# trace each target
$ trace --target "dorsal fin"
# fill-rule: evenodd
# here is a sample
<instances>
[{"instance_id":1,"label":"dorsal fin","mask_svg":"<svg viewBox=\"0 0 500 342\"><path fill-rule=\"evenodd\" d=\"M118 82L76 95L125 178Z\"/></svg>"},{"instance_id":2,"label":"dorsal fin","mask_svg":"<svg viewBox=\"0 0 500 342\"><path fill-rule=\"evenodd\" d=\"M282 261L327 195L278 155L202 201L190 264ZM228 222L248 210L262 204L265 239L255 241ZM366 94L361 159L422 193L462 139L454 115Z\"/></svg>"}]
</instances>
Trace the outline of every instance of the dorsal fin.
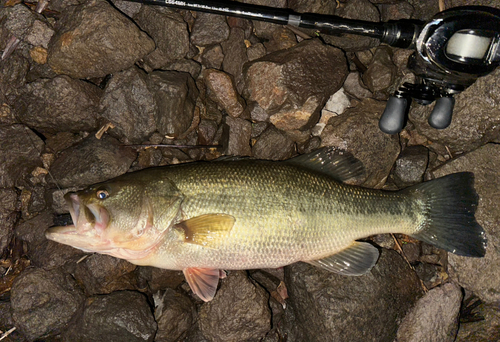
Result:
<instances>
[{"instance_id":1,"label":"dorsal fin","mask_svg":"<svg viewBox=\"0 0 500 342\"><path fill-rule=\"evenodd\" d=\"M313 152L295 157L284 162L291 164L296 165L328 175L338 181L342 182L352 178L358 177L364 174L364 165L350 153L339 149L335 147L324 147Z\"/></svg>"}]
</instances>

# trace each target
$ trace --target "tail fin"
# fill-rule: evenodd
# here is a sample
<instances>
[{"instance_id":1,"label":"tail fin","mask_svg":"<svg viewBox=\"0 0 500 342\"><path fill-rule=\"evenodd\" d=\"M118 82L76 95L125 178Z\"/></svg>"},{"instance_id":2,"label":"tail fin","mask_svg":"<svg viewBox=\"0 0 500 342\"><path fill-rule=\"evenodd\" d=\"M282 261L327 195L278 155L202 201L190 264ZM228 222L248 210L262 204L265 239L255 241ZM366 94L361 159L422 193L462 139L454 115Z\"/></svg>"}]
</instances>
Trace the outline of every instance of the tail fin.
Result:
<instances>
[{"instance_id":1,"label":"tail fin","mask_svg":"<svg viewBox=\"0 0 500 342\"><path fill-rule=\"evenodd\" d=\"M423 200L424 214L426 218L418 232L411 236L415 238L458 255L472 257L484 257L486 247L486 235L483 229L477 222L474 215L478 202L478 196L474 189L474 173L463 172L448 175L431 181L420 184L405 190L417 196Z\"/></svg>"}]
</instances>

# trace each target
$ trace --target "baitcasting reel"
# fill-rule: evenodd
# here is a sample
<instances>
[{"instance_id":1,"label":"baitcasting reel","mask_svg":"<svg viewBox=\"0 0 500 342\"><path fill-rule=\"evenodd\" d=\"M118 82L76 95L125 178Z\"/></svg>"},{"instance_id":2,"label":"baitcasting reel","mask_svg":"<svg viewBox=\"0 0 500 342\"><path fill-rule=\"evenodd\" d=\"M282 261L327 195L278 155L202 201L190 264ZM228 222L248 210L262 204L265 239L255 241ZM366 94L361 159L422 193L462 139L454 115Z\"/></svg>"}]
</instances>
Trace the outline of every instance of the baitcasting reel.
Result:
<instances>
[{"instance_id":1,"label":"baitcasting reel","mask_svg":"<svg viewBox=\"0 0 500 342\"><path fill-rule=\"evenodd\" d=\"M378 23L346 19L334 16L306 13L297 13L287 9L275 8L247 4L234 1L166 0L131 0L148 4L159 5L245 18L312 29L328 34L348 33L377 38L383 43L396 47L415 49L408 62L408 67L417 77L419 84L405 83L389 100L379 123L380 128L384 133L394 134L400 132L406 123L408 110L412 97L419 103L427 105L435 101L435 106L429 118L429 125L440 130L448 127L451 121L454 104L454 95L461 92L474 83L477 78L493 72L500 63L500 9L478 6L457 7L439 13L427 23L416 23L405 20L383 23Z\"/></svg>"}]
</instances>

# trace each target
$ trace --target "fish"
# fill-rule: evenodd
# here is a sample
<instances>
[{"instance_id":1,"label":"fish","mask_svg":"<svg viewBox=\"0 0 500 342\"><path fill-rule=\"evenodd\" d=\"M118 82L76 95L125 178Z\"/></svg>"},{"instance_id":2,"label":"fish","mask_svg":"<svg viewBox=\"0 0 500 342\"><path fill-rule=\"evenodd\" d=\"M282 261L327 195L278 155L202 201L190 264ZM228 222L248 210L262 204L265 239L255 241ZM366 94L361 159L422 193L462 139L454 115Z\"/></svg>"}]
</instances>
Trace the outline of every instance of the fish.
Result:
<instances>
[{"instance_id":1,"label":"fish","mask_svg":"<svg viewBox=\"0 0 500 342\"><path fill-rule=\"evenodd\" d=\"M474 174L467 172L455 173L398 191L371 189L347 184L348 180L364 175L364 165L350 153L329 146L285 161L270 161L247 158L224 158L214 161L203 161L151 168L125 174L109 181L90 186L83 190L65 195L73 225L48 228L45 238L89 252L96 252L124 259L134 264L182 271L193 293L206 302L214 298L220 278L225 277L225 270L239 270L282 267L300 261L346 276L362 276L370 271L379 258L379 249L368 242L359 240L376 234L401 233L462 256L481 257L485 256L487 240L485 232L475 219L478 196L474 188Z\"/></svg>"}]
</instances>

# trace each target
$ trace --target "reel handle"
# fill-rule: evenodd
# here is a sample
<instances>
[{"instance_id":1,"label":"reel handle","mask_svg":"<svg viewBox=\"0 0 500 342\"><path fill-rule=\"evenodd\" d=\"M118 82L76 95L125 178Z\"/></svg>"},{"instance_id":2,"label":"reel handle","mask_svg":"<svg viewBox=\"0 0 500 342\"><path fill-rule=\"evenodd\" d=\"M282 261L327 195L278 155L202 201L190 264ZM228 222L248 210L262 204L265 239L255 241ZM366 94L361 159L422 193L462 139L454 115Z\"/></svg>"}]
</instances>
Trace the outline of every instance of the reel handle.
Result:
<instances>
[{"instance_id":1,"label":"reel handle","mask_svg":"<svg viewBox=\"0 0 500 342\"><path fill-rule=\"evenodd\" d=\"M406 114L408 107L408 99L403 97L391 96L388 101L385 109L379 121L379 127L384 133L391 134L395 134L400 132L403 128L405 124L406 118Z\"/></svg>"},{"instance_id":2,"label":"reel handle","mask_svg":"<svg viewBox=\"0 0 500 342\"><path fill-rule=\"evenodd\" d=\"M455 102L454 97L441 97L437 99L434 107L429 117L428 122L431 127L438 129L443 129L447 128L450 124L452 119L452 115Z\"/></svg>"}]
</instances>

